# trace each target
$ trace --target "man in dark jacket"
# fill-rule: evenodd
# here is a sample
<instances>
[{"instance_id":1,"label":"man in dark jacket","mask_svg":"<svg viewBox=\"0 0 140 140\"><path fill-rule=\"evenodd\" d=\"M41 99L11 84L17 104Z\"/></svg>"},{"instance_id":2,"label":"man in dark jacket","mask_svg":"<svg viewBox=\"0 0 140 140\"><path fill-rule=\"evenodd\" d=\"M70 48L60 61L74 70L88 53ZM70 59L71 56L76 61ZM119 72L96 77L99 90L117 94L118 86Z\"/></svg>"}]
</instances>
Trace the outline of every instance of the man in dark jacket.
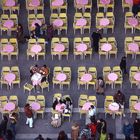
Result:
<instances>
[{"instance_id":1,"label":"man in dark jacket","mask_svg":"<svg viewBox=\"0 0 140 140\"><path fill-rule=\"evenodd\" d=\"M24 111L27 118L26 123L27 124L29 124L29 127L32 128L33 126L33 113L31 108L29 104L27 103L24 108Z\"/></svg>"},{"instance_id":2,"label":"man in dark jacket","mask_svg":"<svg viewBox=\"0 0 140 140\"><path fill-rule=\"evenodd\" d=\"M92 47L94 48L95 52L98 52L99 46L99 41L102 37L99 31L101 30L98 30L92 33L93 46Z\"/></svg>"},{"instance_id":3,"label":"man in dark jacket","mask_svg":"<svg viewBox=\"0 0 140 140\"><path fill-rule=\"evenodd\" d=\"M1 121L0 128L0 134L2 134L2 132L5 136L7 128L8 118L5 116L3 116L3 120Z\"/></svg>"},{"instance_id":4,"label":"man in dark jacket","mask_svg":"<svg viewBox=\"0 0 140 140\"><path fill-rule=\"evenodd\" d=\"M134 132L134 134L135 140L140 140L140 119L136 119L133 124Z\"/></svg>"},{"instance_id":5,"label":"man in dark jacket","mask_svg":"<svg viewBox=\"0 0 140 140\"><path fill-rule=\"evenodd\" d=\"M123 73L126 74L127 74L126 67L126 57L124 57L126 56L122 57L120 64L120 67Z\"/></svg>"},{"instance_id":6,"label":"man in dark jacket","mask_svg":"<svg viewBox=\"0 0 140 140\"><path fill-rule=\"evenodd\" d=\"M125 101L125 96L119 89L116 94L114 96L114 102L115 102L121 105L124 105Z\"/></svg>"}]
</instances>

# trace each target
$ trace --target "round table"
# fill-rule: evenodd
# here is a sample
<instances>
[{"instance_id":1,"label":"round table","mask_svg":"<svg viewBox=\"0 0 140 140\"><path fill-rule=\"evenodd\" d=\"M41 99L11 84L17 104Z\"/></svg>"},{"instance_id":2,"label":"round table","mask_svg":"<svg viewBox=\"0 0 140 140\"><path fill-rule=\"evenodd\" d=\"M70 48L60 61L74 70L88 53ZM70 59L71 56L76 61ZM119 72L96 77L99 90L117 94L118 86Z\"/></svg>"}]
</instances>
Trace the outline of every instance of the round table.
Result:
<instances>
[{"instance_id":1,"label":"round table","mask_svg":"<svg viewBox=\"0 0 140 140\"><path fill-rule=\"evenodd\" d=\"M129 51L136 52L140 51L139 50L139 47L137 43L131 43L127 45L129 46L128 47Z\"/></svg>"},{"instance_id":2,"label":"round table","mask_svg":"<svg viewBox=\"0 0 140 140\"><path fill-rule=\"evenodd\" d=\"M118 75L115 73L110 73L109 72L108 77L109 80L114 82L115 81L118 79Z\"/></svg>"},{"instance_id":3,"label":"round table","mask_svg":"<svg viewBox=\"0 0 140 140\"><path fill-rule=\"evenodd\" d=\"M140 82L140 72L137 72L134 76L134 78L135 80Z\"/></svg>"},{"instance_id":4,"label":"round table","mask_svg":"<svg viewBox=\"0 0 140 140\"><path fill-rule=\"evenodd\" d=\"M138 25L138 19L134 18L136 17L132 17L128 19L128 24L134 27Z\"/></svg>"},{"instance_id":5,"label":"round table","mask_svg":"<svg viewBox=\"0 0 140 140\"><path fill-rule=\"evenodd\" d=\"M67 75L64 73L60 73L56 75L56 80L60 81L61 82L65 81L67 79Z\"/></svg>"},{"instance_id":6,"label":"round table","mask_svg":"<svg viewBox=\"0 0 140 140\"><path fill-rule=\"evenodd\" d=\"M125 3L132 5L133 5L133 0L125 0Z\"/></svg>"},{"instance_id":7,"label":"round table","mask_svg":"<svg viewBox=\"0 0 140 140\"><path fill-rule=\"evenodd\" d=\"M5 80L7 81L10 86L11 86L11 83L16 79L16 75L13 73L7 73L4 77Z\"/></svg>"},{"instance_id":8,"label":"round table","mask_svg":"<svg viewBox=\"0 0 140 140\"><path fill-rule=\"evenodd\" d=\"M140 102L139 102L135 104L134 107L135 110L140 111Z\"/></svg>"},{"instance_id":9,"label":"round table","mask_svg":"<svg viewBox=\"0 0 140 140\"><path fill-rule=\"evenodd\" d=\"M31 25L31 26L35 28L35 23L38 23L41 27L42 23L41 20L36 19L36 20L33 21Z\"/></svg>"},{"instance_id":10,"label":"round table","mask_svg":"<svg viewBox=\"0 0 140 140\"><path fill-rule=\"evenodd\" d=\"M119 104L115 102L114 102L110 104L109 105L109 110L114 111L118 111L119 109Z\"/></svg>"},{"instance_id":11,"label":"round table","mask_svg":"<svg viewBox=\"0 0 140 140\"><path fill-rule=\"evenodd\" d=\"M52 2L52 6L57 6L55 7L59 6L58 7L63 5L64 4L64 0L55 0Z\"/></svg>"},{"instance_id":12,"label":"round table","mask_svg":"<svg viewBox=\"0 0 140 140\"><path fill-rule=\"evenodd\" d=\"M30 105L34 111L36 111L40 109L41 107L39 103L37 102L32 102Z\"/></svg>"},{"instance_id":13,"label":"round table","mask_svg":"<svg viewBox=\"0 0 140 140\"><path fill-rule=\"evenodd\" d=\"M57 43L56 43L54 47L54 51L57 52L63 52L65 50L65 46L63 44Z\"/></svg>"},{"instance_id":14,"label":"round table","mask_svg":"<svg viewBox=\"0 0 140 140\"><path fill-rule=\"evenodd\" d=\"M100 0L100 3L104 5L110 4L111 1L109 0Z\"/></svg>"},{"instance_id":15,"label":"round table","mask_svg":"<svg viewBox=\"0 0 140 140\"><path fill-rule=\"evenodd\" d=\"M87 24L87 20L85 18L81 18L76 21L76 26L81 26L82 27L86 25Z\"/></svg>"},{"instance_id":16,"label":"round table","mask_svg":"<svg viewBox=\"0 0 140 140\"><path fill-rule=\"evenodd\" d=\"M65 108L65 104L63 103L61 104L57 104L55 108L56 111L63 112L64 108Z\"/></svg>"},{"instance_id":17,"label":"round table","mask_svg":"<svg viewBox=\"0 0 140 140\"><path fill-rule=\"evenodd\" d=\"M42 76L40 73L34 73L32 77L31 76L31 80L34 86L39 84L41 82Z\"/></svg>"},{"instance_id":18,"label":"round table","mask_svg":"<svg viewBox=\"0 0 140 140\"><path fill-rule=\"evenodd\" d=\"M108 52L109 51L112 49L112 45L109 43L105 43L101 46L101 50L104 51Z\"/></svg>"},{"instance_id":19,"label":"round table","mask_svg":"<svg viewBox=\"0 0 140 140\"><path fill-rule=\"evenodd\" d=\"M53 25L57 27L62 27L64 23L62 19L56 19L53 21Z\"/></svg>"},{"instance_id":20,"label":"round table","mask_svg":"<svg viewBox=\"0 0 140 140\"><path fill-rule=\"evenodd\" d=\"M42 49L41 45L36 45L38 44L34 45L31 47L31 52L36 53L34 54L38 54Z\"/></svg>"},{"instance_id":21,"label":"round table","mask_svg":"<svg viewBox=\"0 0 140 140\"><path fill-rule=\"evenodd\" d=\"M82 52L86 51L87 49L87 45L83 43L80 43L80 44L76 46L77 51Z\"/></svg>"},{"instance_id":22,"label":"round table","mask_svg":"<svg viewBox=\"0 0 140 140\"><path fill-rule=\"evenodd\" d=\"M36 7L38 7L40 4L40 0L31 0L31 3L30 1L29 6Z\"/></svg>"},{"instance_id":23,"label":"round table","mask_svg":"<svg viewBox=\"0 0 140 140\"><path fill-rule=\"evenodd\" d=\"M81 78L81 81L86 82L90 82L92 79L92 75L88 73L84 74Z\"/></svg>"},{"instance_id":24,"label":"round table","mask_svg":"<svg viewBox=\"0 0 140 140\"><path fill-rule=\"evenodd\" d=\"M108 18L102 18L101 20L100 18L99 25L101 26L105 26L109 25L110 22Z\"/></svg>"},{"instance_id":25,"label":"round table","mask_svg":"<svg viewBox=\"0 0 140 140\"><path fill-rule=\"evenodd\" d=\"M14 5L16 4L14 0L6 0L5 5L5 6L10 7L16 6Z\"/></svg>"},{"instance_id":26,"label":"round table","mask_svg":"<svg viewBox=\"0 0 140 140\"><path fill-rule=\"evenodd\" d=\"M3 25L5 27L9 29L11 29L14 25L14 21L12 20L6 20Z\"/></svg>"},{"instance_id":27,"label":"round table","mask_svg":"<svg viewBox=\"0 0 140 140\"><path fill-rule=\"evenodd\" d=\"M87 5L88 4L88 0L76 0L76 3L80 5Z\"/></svg>"},{"instance_id":28,"label":"round table","mask_svg":"<svg viewBox=\"0 0 140 140\"><path fill-rule=\"evenodd\" d=\"M13 102L9 102L5 104L3 109L9 111L11 111L15 109L15 104Z\"/></svg>"},{"instance_id":29,"label":"round table","mask_svg":"<svg viewBox=\"0 0 140 140\"><path fill-rule=\"evenodd\" d=\"M83 105L82 110L88 111L92 104L91 102L87 102Z\"/></svg>"},{"instance_id":30,"label":"round table","mask_svg":"<svg viewBox=\"0 0 140 140\"><path fill-rule=\"evenodd\" d=\"M10 53L14 51L14 46L10 44L8 44L4 46L2 51L5 52Z\"/></svg>"}]
</instances>

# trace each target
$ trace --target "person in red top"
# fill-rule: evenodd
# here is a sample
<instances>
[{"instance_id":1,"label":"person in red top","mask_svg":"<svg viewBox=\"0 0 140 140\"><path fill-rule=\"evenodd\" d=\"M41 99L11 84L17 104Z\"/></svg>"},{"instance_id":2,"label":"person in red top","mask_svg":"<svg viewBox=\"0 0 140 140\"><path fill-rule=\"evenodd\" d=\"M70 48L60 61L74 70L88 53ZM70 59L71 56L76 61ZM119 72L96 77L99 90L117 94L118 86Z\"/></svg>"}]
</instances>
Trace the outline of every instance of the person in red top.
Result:
<instances>
[{"instance_id":1,"label":"person in red top","mask_svg":"<svg viewBox=\"0 0 140 140\"><path fill-rule=\"evenodd\" d=\"M27 126L28 124L31 129L33 126L33 113L31 108L29 104L27 103L24 108L24 111L27 118L26 122Z\"/></svg>"},{"instance_id":2,"label":"person in red top","mask_svg":"<svg viewBox=\"0 0 140 140\"><path fill-rule=\"evenodd\" d=\"M133 0L133 4L132 11L135 17L137 14L140 10L140 0Z\"/></svg>"}]
</instances>

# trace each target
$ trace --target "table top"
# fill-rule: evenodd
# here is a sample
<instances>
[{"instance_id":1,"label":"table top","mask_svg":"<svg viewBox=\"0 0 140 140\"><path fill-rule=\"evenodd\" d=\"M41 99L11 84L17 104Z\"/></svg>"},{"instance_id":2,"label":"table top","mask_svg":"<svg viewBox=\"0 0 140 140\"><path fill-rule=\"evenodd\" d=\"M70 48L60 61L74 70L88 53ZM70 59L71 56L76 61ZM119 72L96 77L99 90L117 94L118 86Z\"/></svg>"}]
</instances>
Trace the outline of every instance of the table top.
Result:
<instances>
[{"instance_id":1,"label":"table top","mask_svg":"<svg viewBox=\"0 0 140 140\"><path fill-rule=\"evenodd\" d=\"M52 2L52 6L57 6L55 7L59 6L58 7L63 5L64 4L64 0L55 0Z\"/></svg>"},{"instance_id":2,"label":"table top","mask_svg":"<svg viewBox=\"0 0 140 140\"><path fill-rule=\"evenodd\" d=\"M5 52L10 53L14 51L14 46L10 44L7 44L3 46L3 50L1 51Z\"/></svg>"},{"instance_id":3,"label":"table top","mask_svg":"<svg viewBox=\"0 0 140 140\"><path fill-rule=\"evenodd\" d=\"M92 104L91 102L87 102L83 105L82 110L88 111Z\"/></svg>"},{"instance_id":4,"label":"table top","mask_svg":"<svg viewBox=\"0 0 140 140\"><path fill-rule=\"evenodd\" d=\"M63 112L64 108L65 108L65 104L63 103L61 104L57 104L55 108L56 111Z\"/></svg>"},{"instance_id":5,"label":"table top","mask_svg":"<svg viewBox=\"0 0 140 140\"><path fill-rule=\"evenodd\" d=\"M88 0L76 0L76 3L80 5L87 5L88 4Z\"/></svg>"},{"instance_id":6,"label":"table top","mask_svg":"<svg viewBox=\"0 0 140 140\"><path fill-rule=\"evenodd\" d=\"M34 54L39 54L37 53L41 52L42 48L41 45L36 44L32 46L31 47L31 52L36 53Z\"/></svg>"},{"instance_id":7,"label":"table top","mask_svg":"<svg viewBox=\"0 0 140 140\"><path fill-rule=\"evenodd\" d=\"M34 111L36 111L40 109L41 107L39 103L37 102L32 102L30 105Z\"/></svg>"},{"instance_id":8,"label":"table top","mask_svg":"<svg viewBox=\"0 0 140 140\"><path fill-rule=\"evenodd\" d=\"M62 19L56 19L53 21L53 25L57 27L62 27L64 23Z\"/></svg>"},{"instance_id":9,"label":"table top","mask_svg":"<svg viewBox=\"0 0 140 140\"><path fill-rule=\"evenodd\" d=\"M15 109L15 104L13 102L9 102L4 106L4 110L6 110L11 111Z\"/></svg>"},{"instance_id":10,"label":"table top","mask_svg":"<svg viewBox=\"0 0 140 140\"><path fill-rule=\"evenodd\" d=\"M115 81L118 79L118 75L115 73L110 73L109 72L108 77L109 80L114 82Z\"/></svg>"},{"instance_id":11,"label":"table top","mask_svg":"<svg viewBox=\"0 0 140 140\"><path fill-rule=\"evenodd\" d=\"M14 25L14 21L9 19L10 20L6 20L3 25L5 27L9 29L11 29Z\"/></svg>"},{"instance_id":12,"label":"table top","mask_svg":"<svg viewBox=\"0 0 140 140\"><path fill-rule=\"evenodd\" d=\"M16 79L16 75L15 74L10 72L11 73L7 73L4 77L4 78L8 83L11 87L11 83Z\"/></svg>"},{"instance_id":13,"label":"table top","mask_svg":"<svg viewBox=\"0 0 140 140\"><path fill-rule=\"evenodd\" d=\"M135 104L134 107L135 110L140 111L140 102L139 102Z\"/></svg>"},{"instance_id":14,"label":"table top","mask_svg":"<svg viewBox=\"0 0 140 140\"><path fill-rule=\"evenodd\" d=\"M140 82L140 72L137 72L134 76L134 78L135 80Z\"/></svg>"},{"instance_id":15,"label":"table top","mask_svg":"<svg viewBox=\"0 0 140 140\"><path fill-rule=\"evenodd\" d=\"M37 81L41 79L42 77L40 73L34 73L31 78L32 81Z\"/></svg>"},{"instance_id":16,"label":"table top","mask_svg":"<svg viewBox=\"0 0 140 140\"><path fill-rule=\"evenodd\" d=\"M77 19L76 24L76 26L81 26L82 27L86 25L87 24L87 20L84 18L79 18L81 19Z\"/></svg>"},{"instance_id":17,"label":"table top","mask_svg":"<svg viewBox=\"0 0 140 140\"><path fill-rule=\"evenodd\" d=\"M77 51L82 52L86 51L87 49L87 45L85 43L81 43L76 46Z\"/></svg>"},{"instance_id":18,"label":"table top","mask_svg":"<svg viewBox=\"0 0 140 140\"><path fill-rule=\"evenodd\" d=\"M101 50L104 51L108 52L109 51L112 49L112 45L109 43L105 43L101 46Z\"/></svg>"},{"instance_id":19,"label":"table top","mask_svg":"<svg viewBox=\"0 0 140 140\"><path fill-rule=\"evenodd\" d=\"M136 43L129 43L128 45L128 49L133 52L138 52L139 50L139 45Z\"/></svg>"},{"instance_id":20,"label":"table top","mask_svg":"<svg viewBox=\"0 0 140 140\"><path fill-rule=\"evenodd\" d=\"M134 17L130 17L132 18L128 18L128 24L134 27L138 25L138 19Z\"/></svg>"},{"instance_id":21,"label":"table top","mask_svg":"<svg viewBox=\"0 0 140 140\"><path fill-rule=\"evenodd\" d=\"M60 73L56 75L56 80L60 81L61 82L65 81L67 79L67 75L64 73Z\"/></svg>"},{"instance_id":22,"label":"table top","mask_svg":"<svg viewBox=\"0 0 140 140\"><path fill-rule=\"evenodd\" d=\"M111 0L100 0L100 3L104 5L110 4Z\"/></svg>"},{"instance_id":23,"label":"table top","mask_svg":"<svg viewBox=\"0 0 140 140\"><path fill-rule=\"evenodd\" d=\"M6 0L5 5L5 6L10 7L15 6L16 3L15 0Z\"/></svg>"},{"instance_id":24,"label":"table top","mask_svg":"<svg viewBox=\"0 0 140 140\"><path fill-rule=\"evenodd\" d=\"M64 45L60 43L56 43L54 47L54 51L57 52L63 52L65 50L65 46Z\"/></svg>"},{"instance_id":25,"label":"table top","mask_svg":"<svg viewBox=\"0 0 140 140\"><path fill-rule=\"evenodd\" d=\"M92 79L92 75L88 73L87 73L83 75L82 74L81 81L86 82L90 82Z\"/></svg>"},{"instance_id":26,"label":"table top","mask_svg":"<svg viewBox=\"0 0 140 140\"><path fill-rule=\"evenodd\" d=\"M125 0L125 3L132 5L133 5L133 0Z\"/></svg>"},{"instance_id":27,"label":"table top","mask_svg":"<svg viewBox=\"0 0 140 140\"><path fill-rule=\"evenodd\" d=\"M38 19L37 19L33 21L31 25L34 29L35 27L35 23L37 23L41 26L42 25L42 21Z\"/></svg>"},{"instance_id":28,"label":"table top","mask_svg":"<svg viewBox=\"0 0 140 140\"><path fill-rule=\"evenodd\" d=\"M114 102L110 104L109 105L109 109L112 111L118 111L119 109L119 104L115 102Z\"/></svg>"},{"instance_id":29,"label":"table top","mask_svg":"<svg viewBox=\"0 0 140 140\"><path fill-rule=\"evenodd\" d=\"M101 18L99 22L100 26L105 26L109 25L110 22L108 18L102 18L102 20Z\"/></svg>"},{"instance_id":30,"label":"table top","mask_svg":"<svg viewBox=\"0 0 140 140\"><path fill-rule=\"evenodd\" d=\"M29 6L34 7L38 7L40 4L40 0L31 0L29 4Z\"/></svg>"}]
</instances>

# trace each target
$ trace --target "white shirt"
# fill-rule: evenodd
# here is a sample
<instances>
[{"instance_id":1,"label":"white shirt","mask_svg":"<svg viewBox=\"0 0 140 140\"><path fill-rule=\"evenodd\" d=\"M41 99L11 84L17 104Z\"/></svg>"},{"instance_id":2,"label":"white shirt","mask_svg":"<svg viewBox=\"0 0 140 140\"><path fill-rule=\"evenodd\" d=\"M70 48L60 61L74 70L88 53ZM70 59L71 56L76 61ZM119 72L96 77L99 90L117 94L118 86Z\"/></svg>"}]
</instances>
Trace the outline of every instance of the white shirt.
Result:
<instances>
[{"instance_id":1,"label":"white shirt","mask_svg":"<svg viewBox=\"0 0 140 140\"><path fill-rule=\"evenodd\" d=\"M96 114L96 107L93 108L95 109L90 109L88 113L89 117L90 117Z\"/></svg>"}]
</instances>

